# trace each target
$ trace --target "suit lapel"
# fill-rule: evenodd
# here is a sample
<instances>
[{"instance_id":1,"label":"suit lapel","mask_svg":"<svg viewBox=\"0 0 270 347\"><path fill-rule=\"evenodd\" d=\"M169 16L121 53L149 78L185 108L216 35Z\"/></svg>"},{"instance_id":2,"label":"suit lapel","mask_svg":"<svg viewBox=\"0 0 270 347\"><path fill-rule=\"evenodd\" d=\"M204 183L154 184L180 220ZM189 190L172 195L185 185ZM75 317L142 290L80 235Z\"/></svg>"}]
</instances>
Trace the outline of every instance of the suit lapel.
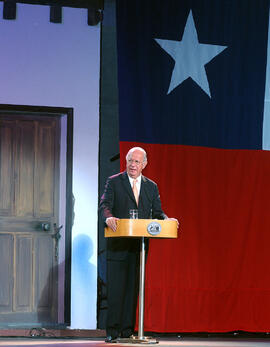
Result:
<instances>
[{"instance_id":1,"label":"suit lapel","mask_svg":"<svg viewBox=\"0 0 270 347\"><path fill-rule=\"evenodd\" d=\"M131 199L136 203L134 195L130 184L128 176L126 172L124 172L122 176L123 184L124 187Z\"/></svg>"},{"instance_id":2,"label":"suit lapel","mask_svg":"<svg viewBox=\"0 0 270 347\"><path fill-rule=\"evenodd\" d=\"M138 205L140 205L141 204L145 194L146 184L146 180L144 176L142 174L141 183L139 198Z\"/></svg>"}]
</instances>

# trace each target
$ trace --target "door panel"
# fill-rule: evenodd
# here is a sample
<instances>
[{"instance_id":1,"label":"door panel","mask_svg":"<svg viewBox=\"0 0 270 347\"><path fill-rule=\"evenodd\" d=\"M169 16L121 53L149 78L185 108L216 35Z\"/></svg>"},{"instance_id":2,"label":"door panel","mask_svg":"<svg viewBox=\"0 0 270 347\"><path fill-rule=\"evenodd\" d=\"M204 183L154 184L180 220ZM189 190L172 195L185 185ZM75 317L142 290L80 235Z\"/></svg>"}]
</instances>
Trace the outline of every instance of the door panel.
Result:
<instances>
[{"instance_id":1,"label":"door panel","mask_svg":"<svg viewBox=\"0 0 270 347\"><path fill-rule=\"evenodd\" d=\"M4 312L10 312L12 311L13 279L13 235L2 233L0 235L0 275L1 279L0 302L0 314Z\"/></svg>"},{"instance_id":2,"label":"door panel","mask_svg":"<svg viewBox=\"0 0 270 347\"><path fill-rule=\"evenodd\" d=\"M31 312L32 308L31 297L31 288L32 278L33 274L31 270L33 266L32 249L33 238L27 234L21 234L15 236L15 241L16 253L15 251L16 259L15 275L14 308L14 312Z\"/></svg>"},{"instance_id":3,"label":"door panel","mask_svg":"<svg viewBox=\"0 0 270 347\"><path fill-rule=\"evenodd\" d=\"M16 172L16 216L33 216L34 206L34 198L33 194L34 182L35 154L35 126L34 122L28 121L17 121L17 131L16 142L17 148L16 165L17 163Z\"/></svg>"},{"instance_id":4,"label":"door panel","mask_svg":"<svg viewBox=\"0 0 270 347\"><path fill-rule=\"evenodd\" d=\"M54 186L55 158L55 154L54 150L55 144L55 126L49 122L44 122L39 128L37 142L37 150L39 155L36 161L36 177L37 181L36 190L36 194L35 215L42 217L48 217L53 216L54 212L54 190L52 189Z\"/></svg>"},{"instance_id":5,"label":"door panel","mask_svg":"<svg viewBox=\"0 0 270 347\"><path fill-rule=\"evenodd\" d=\"M12 215L13 210L14 194L14 170L13 166L14 162L14 147L15 127L13 122L9 121L1 121L0 126L0 192L1 196L0 203L0 213L2 216L7 215Z\"/></svg>"},{"instance_id":6,"label":"door panel","mask_svg":"<svg viewBox=\"0 0 270 347\"><path fill-rule=\"evenodd\" d=\"M54 257L53 238L41 235L35 238L35 249L36 257L35 272L36 276L35 281L35 290L37 294L35 297L35 306L39 314L39 316L46 320L53 319L56 309L55 305L51 305L56 298L55 292L54 279L56 279L56 268L54 265Z\"/></svg>"}]
</instances>

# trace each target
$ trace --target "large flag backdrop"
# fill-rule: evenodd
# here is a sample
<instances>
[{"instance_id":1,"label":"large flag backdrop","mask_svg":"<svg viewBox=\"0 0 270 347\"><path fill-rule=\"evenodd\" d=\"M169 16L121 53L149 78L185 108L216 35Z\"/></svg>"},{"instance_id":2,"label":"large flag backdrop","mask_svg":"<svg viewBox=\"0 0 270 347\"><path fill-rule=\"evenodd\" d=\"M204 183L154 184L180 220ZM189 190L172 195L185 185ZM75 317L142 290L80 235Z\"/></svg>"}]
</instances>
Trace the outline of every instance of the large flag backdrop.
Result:
<instances>
[{"instance_id":1,"label":"large flag backdrop","mask_svg":"<svg viewBox=\"0 0 270 347\"><path fill-rule=\"evenodd\" d=\"M138 0L134 1L118 0L117 8L120 140L121 166L125 168L125 155L128 149L135 145L144 147L148 153L149 163L144 173L158 183L164 210L170 216L179 218L180 224L180 237L176 240L151 240L147 266L145 305L145 330L159 332L193 332L197 331L220 332L237 330L254 331L270 331L270 215L269 210L270 188L270 152L263 149L263 134L268 137L263 124L266 120L264 112L266 82L269 0Z\"/></svg>"}]
</instances>

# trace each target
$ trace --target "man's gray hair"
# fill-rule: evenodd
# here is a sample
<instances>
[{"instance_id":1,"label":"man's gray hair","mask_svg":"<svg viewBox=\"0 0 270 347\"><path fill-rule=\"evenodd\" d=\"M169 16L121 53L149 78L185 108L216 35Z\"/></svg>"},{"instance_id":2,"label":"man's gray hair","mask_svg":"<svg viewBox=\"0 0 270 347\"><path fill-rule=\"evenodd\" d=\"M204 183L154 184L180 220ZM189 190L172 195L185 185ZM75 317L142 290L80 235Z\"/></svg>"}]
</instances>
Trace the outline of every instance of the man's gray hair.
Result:
<instances>
[{"instance_id":1,"label":"man's gray hair","mask_svg":"<svg viewBox=\"0 0 270 347\"><path fill-rule=\"evenodd\" d=\"M135 147L131 148L128 152L126 156L126 160L128 160L128 159L132 154L133 152L137 150L142 152L143 154L143 162L147 162L147 154L145 150L143 148L139 147Z\"/></svg>"}]
</instances>

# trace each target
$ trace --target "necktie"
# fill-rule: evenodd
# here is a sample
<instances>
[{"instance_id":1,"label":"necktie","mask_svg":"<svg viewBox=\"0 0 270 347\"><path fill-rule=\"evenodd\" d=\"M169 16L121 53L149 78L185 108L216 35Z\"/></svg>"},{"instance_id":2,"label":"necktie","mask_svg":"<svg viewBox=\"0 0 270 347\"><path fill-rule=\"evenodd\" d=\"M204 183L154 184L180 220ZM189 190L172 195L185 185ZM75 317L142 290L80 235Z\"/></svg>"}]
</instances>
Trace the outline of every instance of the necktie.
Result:
<instances>
[{"instance_id":1,"label":"necktie","mask_svg":"<svg viewBox=\"0 0 270 347\"><path fill-rule=\"evenodd\" d=\"M138 200L139 196L138 191L136 184L137 180L135 178L133 181L133 187L132 187L134 195L137 205L138 205Z\"/></svg>"}]
</instances>

